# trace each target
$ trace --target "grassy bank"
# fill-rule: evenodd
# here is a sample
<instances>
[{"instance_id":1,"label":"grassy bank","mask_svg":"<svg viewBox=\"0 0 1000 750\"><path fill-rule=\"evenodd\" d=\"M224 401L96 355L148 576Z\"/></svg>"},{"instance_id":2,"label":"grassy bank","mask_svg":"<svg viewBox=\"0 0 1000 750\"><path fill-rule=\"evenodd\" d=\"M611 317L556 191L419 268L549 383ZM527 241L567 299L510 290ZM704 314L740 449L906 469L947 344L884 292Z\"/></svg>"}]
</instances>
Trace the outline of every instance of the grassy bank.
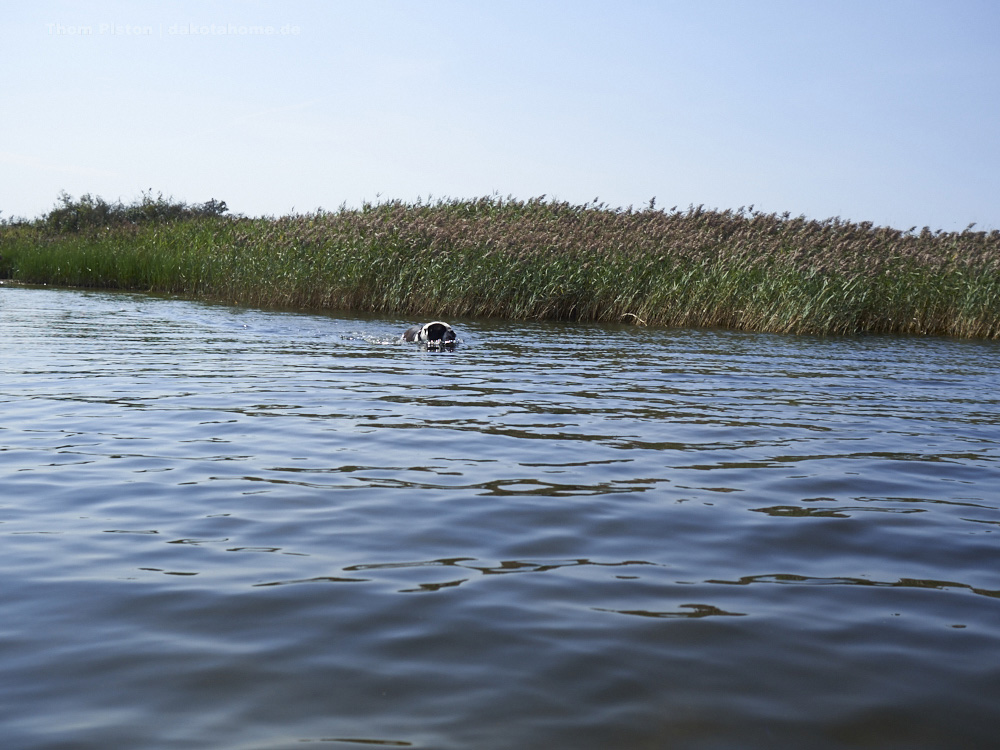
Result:
<instances>
[{"instance_id":1,"label":"grassy bank","mask_svg":"<svg viewBox=\"0 0 1000 750\"><path fill-rule=\"evenodd\" d=\"M898 332L1000 338L1000 232L910 232L835 219L820 221L752 211L612 209L599 204L573 205L541 199L526 201L495 198L430 202L366 204L361 208L275 218L225 217L225 204L213 201L194 207L146 197L141 204L112 206L86 197L75 203L65 195L61 206L42 219L0 224L0 276L23 282L178 293L255 306L343 309L440 318L469 316L614 322L812 333Z\"/></svg>"}]
</instances>

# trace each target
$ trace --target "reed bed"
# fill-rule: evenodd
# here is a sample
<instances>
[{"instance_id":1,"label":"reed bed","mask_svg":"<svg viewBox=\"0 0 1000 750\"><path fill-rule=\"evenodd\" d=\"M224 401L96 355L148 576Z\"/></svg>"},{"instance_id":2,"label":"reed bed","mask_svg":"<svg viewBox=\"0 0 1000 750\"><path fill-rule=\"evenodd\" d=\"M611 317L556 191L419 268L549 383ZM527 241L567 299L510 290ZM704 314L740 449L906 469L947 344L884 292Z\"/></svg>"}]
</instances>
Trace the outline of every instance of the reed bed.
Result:
<instances>
[{"instance_id":1,"label":"reed bed","mask_svg":"<svg viewBox=\"0 0 1000 750\"><path fill-rule=\"evenodd\" d=\"M588 321L820 334L875 332L934 334L995 339L1000 337L1000 231L904 231L834 218L820 221L752 210L656 209L610 208L599 202L577 205L540 198L525 201L496 197L465 200L365 203L361 208L278 217L254 218L225 216L225 203L212 202L175 211L147 207L146 215L122 205L98 212L64 198L63 206L41 220L0 224L0 276L26 283L141 290L188 295L252 306L349 310L434 318L488 317Z\"/></svg>"}]
</instances>

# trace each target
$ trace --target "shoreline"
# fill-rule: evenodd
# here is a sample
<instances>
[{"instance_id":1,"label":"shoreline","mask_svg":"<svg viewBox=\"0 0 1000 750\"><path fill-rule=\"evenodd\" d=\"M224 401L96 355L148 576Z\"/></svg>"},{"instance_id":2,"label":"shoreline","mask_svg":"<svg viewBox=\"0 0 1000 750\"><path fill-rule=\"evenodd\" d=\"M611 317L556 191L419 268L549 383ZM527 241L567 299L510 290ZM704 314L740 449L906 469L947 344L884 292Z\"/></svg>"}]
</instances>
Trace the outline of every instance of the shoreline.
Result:
<instances>
[{"instance_id":1,"label":"shoreline","mask_svg":"<svg viewBox=\"0 0 1000 750\"><path fill-rule=\"evenodd\" d=\"M142 206L108 206L87 197L86 205L70 203L37 221L0 224L0 278L27 283L168 293L249 306L353 311L439 318L480 317L702 327L781 333L840 334L869 333L935 334L968 338L1000 339L1000 232L903 231L833 218L822 221L750 211L621 209L547 201L488 198L408 204L394 201L332 212L261 218L222 216L226 204L215 202L192 207L145 200ZM107 208L97 220L81 209Z\"/></svg>"}]
</instances>

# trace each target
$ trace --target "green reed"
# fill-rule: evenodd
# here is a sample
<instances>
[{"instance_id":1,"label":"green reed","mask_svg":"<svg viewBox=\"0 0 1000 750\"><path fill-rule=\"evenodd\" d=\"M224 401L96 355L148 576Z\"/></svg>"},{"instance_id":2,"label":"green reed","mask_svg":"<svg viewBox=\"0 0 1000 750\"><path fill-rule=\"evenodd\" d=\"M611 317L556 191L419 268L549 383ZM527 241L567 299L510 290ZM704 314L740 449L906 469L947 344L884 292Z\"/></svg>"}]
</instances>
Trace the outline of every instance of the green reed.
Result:
<instances>
[{"instance_id":1,"label":"green reed","mask_svg":"<svg viewBox=\"0 0 1000 750\"><path fill-rule=\"evenodd\" d=\"M216 201L175 212L158 203L144 213L122 207L73 213L74 204L64 197L61 224L48 218L0 225L0 276L23 282L154 291L199 296L245 305L366 311L443 318L468 316L615 322L675 326L721 326L735 329L806 333L897 332L1000 338L1000 232L914 232L834 219L819 221L747 210L611 209L599 203L576 205L537 198L527 201L495 198L365 204L360 208L274 218L226 217Z\"/></svg>"}]
</instances>

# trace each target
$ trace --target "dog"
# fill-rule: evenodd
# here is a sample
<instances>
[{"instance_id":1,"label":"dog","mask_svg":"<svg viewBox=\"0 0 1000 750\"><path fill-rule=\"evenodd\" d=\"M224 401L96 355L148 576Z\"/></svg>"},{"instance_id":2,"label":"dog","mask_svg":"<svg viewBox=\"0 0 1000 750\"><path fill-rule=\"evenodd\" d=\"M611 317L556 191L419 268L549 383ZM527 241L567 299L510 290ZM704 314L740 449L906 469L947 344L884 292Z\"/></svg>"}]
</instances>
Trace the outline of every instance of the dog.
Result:
<instances>
[{"instance_id":1,"label":"dog","mask_svg":"<svg viewBox=\"0 0 1000 750\"><path fill-rule=\"evenodd\" d=\"M407 329L402 335L402 340L409 342L419 342L425 344L428 349L453 349L456 343L457 336L453 328L447 322L435 321L421 325L415 325Z\"/></svg>"}]
</instances>

